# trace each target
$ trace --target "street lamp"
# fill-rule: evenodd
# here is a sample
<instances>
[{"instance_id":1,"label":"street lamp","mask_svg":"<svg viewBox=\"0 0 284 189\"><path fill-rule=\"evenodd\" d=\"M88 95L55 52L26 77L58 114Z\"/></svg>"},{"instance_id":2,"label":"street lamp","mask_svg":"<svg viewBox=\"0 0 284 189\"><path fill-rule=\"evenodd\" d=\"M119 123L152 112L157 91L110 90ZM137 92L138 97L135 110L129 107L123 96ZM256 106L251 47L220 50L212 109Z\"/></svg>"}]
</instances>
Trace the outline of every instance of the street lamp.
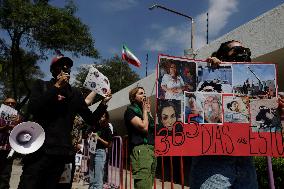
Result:
<instances>
[{"instance_id":1,"label":"street lamp","mask_svg":"<svg viewBox=\"0 0 284 189\"><path fill-rule=\"evenodd\" d=\"M191 17L182 13L176 11L165 7L157 4L155 4L150 7L149 6L149 10L153 10L155 8L160 8L173 13L187 18L191 20L191 47L190 49L186 49L184 52L185 56L188 55L194 56L194 50L193 46L194 40L194 19Z\"/></svg>"}]
</instances>

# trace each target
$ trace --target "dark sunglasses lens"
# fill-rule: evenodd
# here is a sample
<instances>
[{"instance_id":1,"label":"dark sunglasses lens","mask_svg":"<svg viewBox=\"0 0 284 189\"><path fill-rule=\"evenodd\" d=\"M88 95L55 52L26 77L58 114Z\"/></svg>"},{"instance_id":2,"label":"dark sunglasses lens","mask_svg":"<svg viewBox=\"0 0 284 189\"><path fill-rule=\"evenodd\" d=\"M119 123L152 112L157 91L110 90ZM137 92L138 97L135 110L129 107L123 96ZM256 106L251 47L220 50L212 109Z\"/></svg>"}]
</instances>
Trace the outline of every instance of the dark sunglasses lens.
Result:
<instances>
[{"instance_id":1,"label":"dark sunglasses lens","mask_svg":"<svg viewBox=\"0 0 284 189\"><path fill-rule=\"evenodd\" d=\"M251 54L250 50L251 49L240 46L235 46L233 47L229 50L234 50L234 53L238 54L242 54L245 53L250 56Z\"/></svg>"},{"instance_id":2,"label":"dark sunglasses lens","mask_svg":"<svg viewBox=\"0 0 284 189\"><path fill-rule=\"evenodd\" d=\"M235 53L243 53L245 50L245 48L241 46L235 46L233 47L229 50L234 50Z\"/></svg>"}]
</instances>

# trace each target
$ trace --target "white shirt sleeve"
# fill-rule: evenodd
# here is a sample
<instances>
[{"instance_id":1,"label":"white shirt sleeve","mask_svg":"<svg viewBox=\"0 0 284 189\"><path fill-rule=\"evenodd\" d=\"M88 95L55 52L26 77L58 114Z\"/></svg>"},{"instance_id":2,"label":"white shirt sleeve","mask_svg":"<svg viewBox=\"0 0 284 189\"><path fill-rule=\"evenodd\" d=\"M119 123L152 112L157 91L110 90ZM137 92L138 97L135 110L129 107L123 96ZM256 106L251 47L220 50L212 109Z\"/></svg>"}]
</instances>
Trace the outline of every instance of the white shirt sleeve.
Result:
<instances>
[{"instance_id":1,"label":"white shirt sleeve","mask_svg":"<svg viewBox=\"0 0 284 189\"><path fill-rule=\"evenodd\" d=\"M162 78L161 86L167 86L167 84L169 81L169 75L168 74L164 74L164 76Z\"/></svg>"}]
</instances>

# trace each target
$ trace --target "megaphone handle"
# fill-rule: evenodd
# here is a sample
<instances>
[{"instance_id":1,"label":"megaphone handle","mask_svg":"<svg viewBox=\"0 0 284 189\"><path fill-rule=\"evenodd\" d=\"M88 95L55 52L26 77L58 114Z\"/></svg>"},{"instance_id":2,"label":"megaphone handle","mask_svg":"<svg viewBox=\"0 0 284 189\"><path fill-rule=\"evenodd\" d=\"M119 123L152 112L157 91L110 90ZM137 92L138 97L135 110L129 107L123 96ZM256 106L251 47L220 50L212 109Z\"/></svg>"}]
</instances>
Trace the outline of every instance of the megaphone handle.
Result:
<instances>
[{"instance_id":1,"label":"megaphone handle","mask_svg":"<svg viewBox=\"0 0 284 189\"><path fill-rule=\"evenodd\" d=\"M13 155L15 151L14 149L11 149L7 157L7 159L10 159Z\"/></svg>"}]
</instances>

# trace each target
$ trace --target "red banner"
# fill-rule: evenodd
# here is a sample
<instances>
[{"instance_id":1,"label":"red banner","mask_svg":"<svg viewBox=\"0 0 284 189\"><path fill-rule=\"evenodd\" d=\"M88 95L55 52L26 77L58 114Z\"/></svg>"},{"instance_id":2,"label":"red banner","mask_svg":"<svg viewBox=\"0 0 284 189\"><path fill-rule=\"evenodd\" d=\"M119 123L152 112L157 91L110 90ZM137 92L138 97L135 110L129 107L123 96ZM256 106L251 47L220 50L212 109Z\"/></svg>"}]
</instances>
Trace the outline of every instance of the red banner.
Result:
<instances>
[{"instance_id":1,"label":"red banner","mask_svg":"<svg viewBox=\"0 0 284 189\"><path fill-rule=\"evenodd\" d=\"M277 157L284 156L284 148L282 132L282 127L278 107L276 72L276 65L268 63L254 63L252 62L231 64L227 63L221 64L219 68L213 70L206 62L162 55L159 58L157 83L156 92L157 106L155 146L156 155L163 156L189 156L212 155L251 156L272 156Z\"/></svg>"}]
</instances>

